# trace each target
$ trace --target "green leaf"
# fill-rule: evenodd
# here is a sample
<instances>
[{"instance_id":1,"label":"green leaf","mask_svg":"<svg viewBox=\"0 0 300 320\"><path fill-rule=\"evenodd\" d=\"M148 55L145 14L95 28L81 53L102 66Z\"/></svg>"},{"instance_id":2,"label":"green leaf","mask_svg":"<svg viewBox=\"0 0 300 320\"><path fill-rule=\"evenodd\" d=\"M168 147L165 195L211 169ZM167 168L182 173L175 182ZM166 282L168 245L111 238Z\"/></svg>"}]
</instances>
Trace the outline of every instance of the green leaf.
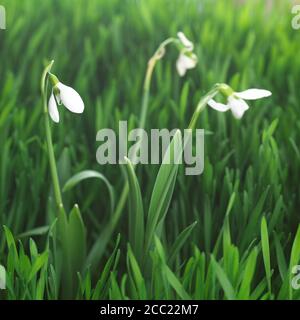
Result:
<instances>
[{"instance_id":1,"label":"green leaf","mask_svg":"<svg viewBox=\"0 0 300 320\"><path fill-rule=\"evenodd\" d=\"M63 259L62 262L62 269L63 279L62 289L63 293L62 294L64 298L70 298L76 289L77 281L77 272L82 271L85 260L86 252L86 233L85 228L83 223L78 205L74 205L74 206L70 213L68 219L63 209L59 214L57 223L58 231L58 237Z\"/></svg>"},{"instance_id":2,"label":"green leaf","mask_svg":"<svg viewBox=\"0 0 300 320\"><path fill-rule=\"evenodd\" d=\"M170 264L175 260L177 255L187 240L189 238L197 223L197 221L196 221L190 225L183 230L177 237L172 247L171 247L168 259L168 263Z\"/></svg>"},{"instance_id":3,"label":"green leaf","mask_svg":"<svg viewBox=\"0 0 300 320\"><path fill-rule=\"evenodd\" d=\"M117 281L115 273L112 272L110 276L110 291L109 298L113 300L120 300L124 299Z\"/></svg>"},{"instance_id":4,"label":"green leaf","mask_svg":"<svg viewBox=\"0 0 300 320\"><path fill-rule=\"evenodd\" d=\"M160 259L162 273L163 275L167 280L167 281L173 289L174 289L181 299L190 300L191 298L186 291L180 281L176 276L171 270L166 263L165 254L163 247L158 237L156 235L155 237L155 247L157 252Z\"/></svg>"},{"instance_id":5,"label":"green leaf","mask_svg":"<svg viewBox=\"0 0 300 320\"><path fill-rule=\"evenodd\" d=\"M234 289L228 278L226 274L222 268L212 255L211 256L211 261L213 269L224 291L226 298L230 300L235 300L236 298Z\"/></svg>"},{"instance_id":6,"label":"green leaf","mask_svg":"<svg viewBox=\"0 0 300 320\"><path fill-rule=\"evenodd\" d=\"M23 238L27 237L38 236L46 234L49 230L49 226L42 226L40 227L39 227L29 230L18 235L17 238Z\"/></svg>"},{"instance_id":7,"label":"green leaf","mask_svg":"<svg viewBox=\"0 0 300 320\"><path fill-rule=\"evenodd\" d=\"M262 250L264 263L265 269L266 274L267 278L268 287L270 295L271 295L271 274L270 257L270 253L269 240L267 224L265 217L262 218L261 227L261 236Z\"/></svg>"},{"instance_id":8,"label":"green leaf","mask_svg":"<svg viewBox=\"0 0 300 320\"><path fill-rule=\"evenodd\" d=\"M38 255L38 250L36 245L33 239L31 238L30 237L29 243L31 258L32 261L34 261Z\"/></svg>"},{"instance_id":9,"label":"green leaf","mask_svg":"<svg viewBox=\"0 0 300 320\"><path fill-rule=\"evenodd\" d=\"M142 275L140 268L136 259L131 249L130 245L128 245L127 254L127 264L128 270L133 286L134 286L137 293L139 299L143 300L147 298L145 281Z\"/></svg>"},{"instance_id":10,"label":"green leaf","mask_svg":"<svg viewBox=\"0 0 300 320\"><path fill-rule=\"evenodd\" d=\"M278 265L280 275L282 280L284 280L288 271L287 265L283 249L279 239L276 233L277 232L274 232L275 246L276 250L276 254Z\"/></svg>"},{"instance_id":11,"label":"green leaf","mask_svg":"<svg viewBox=\"0 0 300 320\"><path fill-rule=\"evenodd\" d=\"M129 159L125 157L126 165L126 170L128 179L129 187L129 203L130 207L129 212L129 240L134 253L138 260L138 261L142 261L144 241L144 212L141 193L140 187L133 167Z\"/></svg>"},{"instance_id":12,"label":"green leaf","mask_svg":"<svg viewBox=\"0 0 300 320\"><path fill-rule=\"evenodd\" d=\"M36 274L43 266L47 264L48 258L48 253L47 251L43 253L42 254L37 256L34 262L30 271L29 278L28 276L28 281L31 281L32 279Z\"/></svg>"},{"instance_id":13,"label":"green leaf","mask_svg":"<svg viewBox=\"0 0 300 320\"><path fill-rule=\"evenodd\" d=\"M86 232L84 224L81 215L78 205L75 205L71 211L69 216L68 229L68 251L69 253L71 266L73 270L73 274L75 274L80 271L81 271L85 260L86 254Z\"/></svg>"},{"instance_id":14,"label":"green leaf","mask_svg":"<svg viewBox=\"0 0 300 320\"><path fill-rule=\"evenodd\" d=\"M251 284L252 282L255 271L257 259L257 249L258 248L254 247L249 256L243 269L244 269L240 289L238 296L238 299L249 299L250 297Z\"/></svg>"},{"instance_id":15,"label":"green leaf","mask_svg":"<svg viewBox=\"0 0 300 320\"><path fill-rule=\"evenodd\" d=\"M250 298L252 300L256 300L260 299L263 294L264 293L266 288L267 288L267 282L266 278L263 278L263 279L257 286L253 291Z\"/></svg>"},{"instance_id":16,"label":"green leaf","mask_svg":"<svg viewBox=\"0 0 300 320\"><path fill-rule=\"evenodd\" d=\"M101 273L101 277L97 283L95 290L92 297L93 300L103 299L107 290L109 277L111 272L113 271L117 263L117 255L118 249L120 242L120 234L118 234L115 246L113 251L111 255L108 259Z\"/></svg>"},{"instance_id":17,"label":"green leaf","mask_svg":"<svg viewBox=\"0 0 300 320\"><path fill-rule=\"evenodd\" d=\"M173 193L177 175L178 169L178 160L182 153L182 149L181 132L177 130L168 148L164 157L158 173L152 193L150 203L147 219L145 243L145 251L148 251L153 240L154 235L158 224L162 218L164 218L170 204ZM167 158L169 154L170 158Z\"/></svg>"},{"instance_id":18,"label":"green leaf","mask_svg":"<svg viewBox=\"0 0 300 320\"><path fill-rule=\"evenodd\" d=\"M168 282L173 288L179 296L182 299L187 300L191 300L191 298L184 288L180 281L167 265L164 265L162 269L163 273L166 277Z\"/></svg>"},{"instance_id":19,"label":"green leaf","mask_svg":"<svg viewBox=\"0 0 300 320\"><path fill-rule=\"evenodd\" d=\"M102 174L96 171L90 170L86 170L78 173L71 177L65 184L63 188L63 192L65 192L71 189L77 185L77 184L86 179L95 178L102 180L105 184L108 190L110 198L111 204L111 212L115 211L114 210L115 202L114 190L112 186L106 177Z\"/></svg>"},{"instance_id":20,"label":"green leaf","mask_svg":"<svg viewBox=\"0 0 300 320\"><path fill-rule=\"evenodd\" d=\"M294 239L292 248L291 252L290 261L290 267L292 267L298 264L300 260L300 223L298 226L296 235Z\"/></svg>"},{"instance_id":21,"label":"green leaf","mask_svg":"<svg viewBox=\"0 0 300 320\"><path fill-rule=\"evenodd\" d=\"M15 241L13 236L10 230L5 226L2 227L4 227L5 235L7 243L7 245L8 249L13 251L13 255L16 266L18 266L19 262L18 261L18 255Z\"/></svg>"}]
</instances>

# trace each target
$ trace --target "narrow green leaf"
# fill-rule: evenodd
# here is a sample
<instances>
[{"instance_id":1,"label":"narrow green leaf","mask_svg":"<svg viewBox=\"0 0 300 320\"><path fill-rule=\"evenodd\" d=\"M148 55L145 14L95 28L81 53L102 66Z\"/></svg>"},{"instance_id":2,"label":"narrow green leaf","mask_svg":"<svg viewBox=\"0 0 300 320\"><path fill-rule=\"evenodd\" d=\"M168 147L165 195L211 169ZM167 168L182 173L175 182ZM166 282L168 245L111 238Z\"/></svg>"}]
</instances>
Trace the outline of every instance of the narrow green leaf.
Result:
<instances>
[{"instance_id":1,"label":"narrow green leaf","mask_svg":"<svg viewBox=\"0 0 300 320\"><path fill-rule=\"evenodd\" d=\"M47 264L48 258L48 253L47 251L39 255L38 255L32 266L32 270L31 268L29 276L28 279L28 281L31 281L32 279L36 274L43 266Z\"/></svg>"},{"instance_id":2,"label":"narrow green leaf","mask_svg":"<svg viewBox=\"0 0 300 320\"><path fill-rule=\"evenodd\" d=\"M42 226L40 227L39 227L29 230L18 235L17 238L23 238L27 237L38 236L46 234L49 230L49 226Z\"/></svg>"},{"instance_id":3,"label":"narrow green leaf","mask_svg":"<svg viewBox=\"0 0 300 320\"><path fill-rule=\"evenodd\" d=\"M168 263L171 264L175 259L180 250L183 246L187 240L189 238L197 223L197 221L196 221L190 225L183 230L177 237L172 247L171 247L168 259Z\"/></svg>"},{"instance_id":4,"label":"narrow green leaf","mask_svg":"<svg viewBox=\"0 0 300 320\"><path fill-rule=\"evenodd\" d=\"M272 291L271 290L271 273L270 254L269 240L267 224L265 217L262 218L261 227L261 236L262 250L264 263L267 280L269 292L271 296Z\"/></svg>"},{"instance_id":5,"label":"narrow green leaf","mask_svg":"<svg viewBox=\"0 0 300 320\"><path fill-rule=\"evenodd\" d=\"M240 287L240 290L238 294L238 299L248 299L250 298L251 286L256 267L257 257L257 249L258 248L254 247L251 252L245 264L243 273L242 280Z\"/></svg>"},{"instance_id":6,"label":"narrow green leaf","mask_svg":"<svg viewBox=\"0 0 300 320\"><path fill-rule=\"evenodd\" d=\"M108 259L101 273L101 276L95 288L92 298L94 300L103 299L105 296L107 289L110 272L112 272L116 266L117 262L117 255L118 249L120 242L120 234L118 234L116 242L114 249L112 253Z\"/></svg>"},{"instance_id":7,"label":"narrow green leaf","mask_svg":"<svg viewBox=\"0 0 300 320\"><path fill-rule=\"evenodd\" d=\"M224 291L226 298L230 300L235 300L236 298L234 289L228 278L226 274L222 268L212 255L211 256L211 260L214 271Z\"/></svg>"},{"instance_id":8,"label":"narrow green leaf","mask_svg":"<svg viewBox=\"0 0 300 320\"><path fill-rule=\"evenodd\" d=\"M144 212L141 193L140 187L133 167L129 159L126 157L126 169L129 186L129 203L130 207L129 212L129 235L130 243L134 253L140 263L142 261L144 241Z\"/></svg>"},{"instance_id":9,"label":"narrow green leaf","mask_svg":"<svg viewBox=\"0 0 300 320\"><path fill-rule=\"evenodd\" d=\"M4 227L5 235L7 243L7 246L9 250L13 250L13 254L15 261L15 263L18 267L18 255L15 241L13 236L10 230L5 226L2 227Z\"/></svg>"},{"instance_id":10,"label":"narrow green leaf","mask_svg":"<svg viewBox=\"0 0 300 320\"><path fill-rule=\"evenodd\" d=\"M111 204L111 212L113 212L115 204L115 201L114 190L112 186L106 177L102 174L96 171L90 170L86 170L78 173L71 177L65 184L63 188L63 192L65 192L71 189L77 185L77 184L86 179L95 178L102 180L105 184L108 190L110 198Z\"/></svg>"},{"instance_id":11,"label":"narrow green leaf","mask_svg":"<svg viewBox=\"0 0 300 320\"><path fill-rule=\"evenodd\" d=\"M156 235L155 237L155 247L158 254L160 258L161 267L163 275L163 279L165 276L167 280L171 287L174 289L181 299L190 300L191 298L186 291L183 286L179 279L176 276L171 270L166 263L165 254L163 247L158 237Z\"/></svg>"},{"instance_id":12,"label":"narrow green leaf","mask_svg":"<svg viewBox=\"0 0 300 320\"><path fill-rule=\"evenodd\" d=\"M287 263L286 260L282 246L276 232L274 232L275 246L276 250L276 254L278 265L280 275L282 280L284 281L285 278L288 271Z\"/></svg>"},{"instance_id":13,"label":"narrow green leaf","mask_svg":"<svg viewBox=\"0 0 300 320\"><path fill-rule=\"evenodd\" d=\"M168 148L164 157L163 162L159 170L152 193L150 203L147 219L145 245L146 252L148 251L153 239L154 234L156 229L159 222L165 215L169 207L173 193L178 170L178 160L182 153L182 149L181 132L177 130Z\"/></svg>"},{"instance_id":14,"label":"narrow green leaf","mask_svg":"<svg viewBox=\"0 0 300 320\"><path fill-rule=\"evenodd\" d=\"M83 264L85 260L86 254L86 232L84 224L81 215L78 205L75 205L71 211L69 216L68 227L68 249L70 260L71 266L73 270L72 272L74 275L78 272L82 270Z\"/></svg>"},{"instance_id":15,"label":"narrow green leaf","mask_svg":"<svg viewBox=\"0 0 300 320\"><path fill-rule=\"evenodd\" d=\"M142 275L140 268L136 259L131 249L130 245L128 245L127 254L127 265L131 279L138 295L138 299L139 299L143 300L147 298L145 281Z\"/></svg>"}]
</instances>

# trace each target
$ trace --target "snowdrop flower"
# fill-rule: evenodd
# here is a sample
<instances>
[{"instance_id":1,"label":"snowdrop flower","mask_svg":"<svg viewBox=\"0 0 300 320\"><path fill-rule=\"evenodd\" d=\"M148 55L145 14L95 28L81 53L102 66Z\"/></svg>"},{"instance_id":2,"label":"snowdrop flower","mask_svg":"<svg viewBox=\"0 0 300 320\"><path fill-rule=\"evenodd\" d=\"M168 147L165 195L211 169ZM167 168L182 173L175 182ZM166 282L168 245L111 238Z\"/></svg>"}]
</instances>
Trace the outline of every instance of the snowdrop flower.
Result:
<instances>
[{"instance_id":1,"label":"snowdrop flower","mask_svg":"<svg viewBox=\"0 0 300 320\"><path fill-rule=\"evenodd\" d=\"M192 52L194 48L194 46L192 42L185 36L183 32L178 32L177 34L179 41L180 49L180 53L176 63L177 70L180 76L184 76L187 70L190 69L194 68L196 65L198 60L196 55Z\"/></svg>"},{"instance_id":2,"label":"snowdrop flower","mask_svg":"<svg viewBox=\"0 0 300 320\"><path fill-rule=\"evenodd\" d=\"M225 112L231 110L233 116L237 119L241 119L245 111L249 109L249 107L245 100L255 100L271 96L272 94L270 91L262 89L250 89L240 92L234 92L229 86L225 84L221 84L219 91L224 96L227 98L227 104L223 104L215 101L216 100L211 99L208 103L209 106L214 109L221 112Z\"/></svg>"},{"instance_id":3,"label":"snowdrop flower","mask_svg":"<svg viewBox=\"0 0 300 320\"><path fill-rule=\"evenodd\" d=\"M82 99L78 93L74 89L70 87L65 85L58 80L57 77L51 74L49 76L53 86L52 92L48 104L48 108L49 114L52 120L57 123L59 122L59 114L57 104L59 105L63 104L68 110L74 113L82 113L84 110L84 104Z\"/></svg>"}]
</instances>

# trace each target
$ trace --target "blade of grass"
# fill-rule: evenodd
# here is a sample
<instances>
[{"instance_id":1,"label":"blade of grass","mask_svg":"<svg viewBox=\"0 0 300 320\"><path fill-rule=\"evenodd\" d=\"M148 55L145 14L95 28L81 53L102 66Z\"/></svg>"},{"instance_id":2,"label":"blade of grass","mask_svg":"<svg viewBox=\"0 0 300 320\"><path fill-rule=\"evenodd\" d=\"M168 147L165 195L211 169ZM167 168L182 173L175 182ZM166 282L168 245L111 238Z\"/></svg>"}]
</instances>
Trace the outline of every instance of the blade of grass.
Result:
<instances>
[{"instance_id":1,"label":"blade of grass","mask_svg":"<svg viewBox=\"0 0 300 320\"><path fill-rule=\"evenodd\" d=\"M270 296L272 296L271 277L271 272L270 253L269 239L268 232L267 223L265 217L263 217L261 223L261 240L263 257L266 275L267 278L268 288Z\"/></svg>"},{"instance_id":2,"label":"blade of grass","mask_svg":"<svg viewBox=\"0 0 300 320\"><path fill-rule=\"evenodd\" d=\"M144 212L141 193L140 187L136 176L135 171L129 159L125 157L126 165L126 169L129 186L129 203L130 207L129 214L129 237L131 246L134 254L139 262L143 261L142 260L144 243Z\"/></svg>"}]
</instances>

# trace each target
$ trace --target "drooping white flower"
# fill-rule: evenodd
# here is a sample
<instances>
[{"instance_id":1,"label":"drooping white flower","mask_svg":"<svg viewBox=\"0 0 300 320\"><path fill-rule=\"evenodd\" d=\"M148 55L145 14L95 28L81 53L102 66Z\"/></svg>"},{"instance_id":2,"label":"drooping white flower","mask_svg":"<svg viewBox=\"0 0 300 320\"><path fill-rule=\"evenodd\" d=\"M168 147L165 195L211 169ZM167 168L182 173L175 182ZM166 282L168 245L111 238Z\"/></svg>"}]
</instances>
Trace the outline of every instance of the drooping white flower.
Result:
<instances>
[{"instance_id":1,"label":"drooping white flower","mask_svg":"<svg viewBox=\"0 0 300 320\"><path fill-rule=\"evenodd\" d=\"M181 42L182 44L187 50L192 51L194 47L194 44L186 37L184 33L180 31L180 32L177 33L178 38Z\"/></svg>"},{"instance_id":2,"label":"drooping white flower","mask_svg":"<svg viewBox=\"0 0 300 320\"><path fill-rule=\"evenodd\" d=\"M245 112L245 111L249 109L249 105L247 104L245 100L255 100L271 96L272 94L270 91L262 89L250 89L240 92L234 92L230 87L226 85L222 85L220 92L227 97L227 104L217 102L212 98L208 103L209 106L214 109L221 112L225 112L231 110L233 116L237 119L241 119Z\"/></svg>"},{"instance_id":3,"label":"drooping white flower","mask_svg":"<svg viewBox=\"0 0 300 320\"><path fill-rule=\"evenodd\" d=\"M54 84L51 95L49 100L48 107L49 114L52 120L57 123L59 122L59 115L58 108L57 104L61 105L62 104L70 111L74 113L82 113L84 110L84 104L82 99L78 93L72 88L54 80Z\"/></svg>"},{"instance_id":4,"label":"drooping white flower","mask_svg":"<svg viewBox=\"0 0 300 320\"><path fill-rule=\"evenodd\" d=\"M180 76L184 76L187 70L195 67L197 63L197 58L195 54L191 53L189 56L184 53L180 53L179 57L177 60L176 65L178 73Z\"/></svg>"},{"instance_id":5,"label":"drooping white flower","mask_svg":"<svg viewBox=\"0 0 300 320\"><path fill-rule=\"evenodd\" d=\"M187 70L190 69L194 68L196 65L198 60L196 55L192 52L194 48L194 46L192 42L185 36L183 32L178 32L177 35L180 42L181 50L180 48L180 53L176 63L177 70L180 76L184 76Z\"/></svg>"}]
</instances>

